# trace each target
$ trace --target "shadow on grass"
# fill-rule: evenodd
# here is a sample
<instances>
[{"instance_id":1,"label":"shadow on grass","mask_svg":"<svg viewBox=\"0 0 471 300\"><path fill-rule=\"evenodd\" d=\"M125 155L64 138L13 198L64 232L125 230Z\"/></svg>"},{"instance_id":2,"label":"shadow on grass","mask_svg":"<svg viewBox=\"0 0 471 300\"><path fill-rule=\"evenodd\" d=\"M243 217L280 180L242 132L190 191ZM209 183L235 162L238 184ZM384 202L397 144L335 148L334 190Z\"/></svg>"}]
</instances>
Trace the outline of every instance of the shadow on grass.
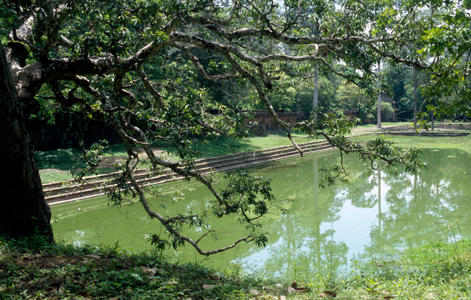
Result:
<instances>
[{"instance_id":1,"label":"shadow on grass","mask_svg":"<svg viewBox=\"0 0 471 300\"><path fill-rule=\"evenodd\" d=\"M268 144L271 147L281 146L290 143L284 131L280 131L270 133L266 135L257 137L264 137L263 141L254 142L247 139L233 139L222 137L214 140L204 141L198 138L194 139L194 146L200 153L199 158L206 158L251 151L266 149ZM81 151L77 149L58 149L50 151L38 151L35 153L36 163L39 170L52 169L67 171L71 169L75 163L75 157L81 154ZM117 157L127 156L127 152L123 144L107 145L103 156L110 157L112 156ZM159 144L154 147L173 153L174 157L178 157L178 154L167 144ZM300 135L295 133L293 136L297 138L308 141L307 135ZM85 164L83 162L75 166L78 168L84 168Z\"/></svg>"},{"instance_id":2,"label":"shadow on grass","mask_svg":"<svg viewBox=\"0 0 471 300\"><path fill-rule=\"evenodd\" d=\"M36 163L39 170L48 169L55 169L67 171L70 170L75 163L75 157L81 154L80 150L74 149L56 149L58 150L46 151L35 151L35 157ZM82 168L86 166L83 164L76 167Z\"/></svg>"},{"instance_id":3,"label":"shadow on grass","mask_svg":"<svg viewBox=\"0 0 471 300\"><path fill-rule=\"evenodd\" d=\"M201 153L201 158L206 158L231 154L234 154L242 152L261 150L263 148L258 146L252 145L249 141L237 139L219 138L219 139L211 141L209 143L199 146L198 149Z\"/></svg>"},{"instance_id":4,"label":"shadow on grass","mask_svg":"<svg viewBox=\"0 0 471 300\"><path fill-rule=\"evenodd\" d=\"M82 154L80 150L76 149L56 149L58 150L44 151L35 151L35 159L37 167L40 172L41 182L43 183L59 182L73 179L73 176L70 172L74 166L78 169L86 168L86 166L82 159L79 163L76 163L76 158ZM104 174L118 171L116 169L109 167L101 167L97 170L98 174ZM111 146L114 149L119 150L125 147L122 145ZM92 174L88 174L85 176L97 175L97 173Z\"/></svg>"},{"instance_id":5,"label":"shadow on grass","mask_svg":"<svg viewBox=\"0 0 471 300\"><path fill-rule=\"evenodd\" d=\"M172 264L159 257L159 252L154 251L137 253L129 253L114 247L96 247L88 245L80 247L62 244L50 244L32 239L17 241L9 241L0 237L0 249L4 256L0 263L0 290L5 298L23 299L33 297L57 299L82 297L97 299L164 299L203 299L252 298L251 289L263 290L273 295L287 293L274 286L272 282L253 277L243 276L240 268L230 267L221 273L198 264L188 264L180 265Z\"/></svg>"}]
</instances>

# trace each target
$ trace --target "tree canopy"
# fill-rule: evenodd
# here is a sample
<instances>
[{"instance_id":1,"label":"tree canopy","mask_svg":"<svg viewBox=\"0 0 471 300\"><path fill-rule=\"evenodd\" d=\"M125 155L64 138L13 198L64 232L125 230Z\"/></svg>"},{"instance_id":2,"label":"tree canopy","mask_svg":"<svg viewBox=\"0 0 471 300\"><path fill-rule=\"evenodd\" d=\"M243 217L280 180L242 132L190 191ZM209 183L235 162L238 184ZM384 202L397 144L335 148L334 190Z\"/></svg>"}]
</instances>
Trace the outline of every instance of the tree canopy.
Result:
<instances>
[{"instance_id":1,"label":"tree canopy","mask_svg":"<svg viewBox=\"0 0 471 300\"><path fill-rule=\"evenodd\" d=\"M109 191L110 201L117 206L125 203L125 197L137 196L146 212L162 224L171 238L169 243L164 235L153 235L153 242L160 246L190 244L201 254L208 255L232 248L242 241L264 245L267 238L256 221L275 208L268 180L251 176L245 171L230 172L228 187L218 191L214 186L212 177L199 172L193 161L200 155L195 137L200 137L199 142L220 137L243 138L250 134L250 127L244 122L251 114L238 111L239 101L254 101L263 106L283 129L301 155L303 151L292 138L291 131L297 130L325 138L343 154L357 153L374 168L404 164L408 171L416 172L421 163L416 149L402 150L381 139L363 145L350 142L344 137L356 122L327 113L304 122L289 124L279 119L274 107L281 108L290 101L302 81L311 80L316 64L324 77L336 74L371 98L387 89L386 84L377 85L378 76L375 69L379 61L394 65L400 64L424 70L431 76L431 89L442 84L468 84L469 12L458 2L414 0L398 2L385 0L345 1L295 1L207 0L185 1L166 0L114 1L5 1L0 4L2 23L2 37L16 90L25 114L46 114L53 110L82 111L84 132L88 121L98 120L115 129L127 149L128 159L121 165L122 175L116 179L116 188ZM140 185L133 174L144 160L148 161L155 173L169 171L199 181L210 190L214 198L214 205L202 214L192 213L166 217L149 206L147 192L159 193ZM206 250L199 248L198 241L181 234L180 227L186 224L202 227L204 236L214 232L208 223L212 217L222 217L236 214L247 226L248 234L221 249ZM181 160L176 163L153 153L152 145L166 142ZM84 158L90 166L79 175L98 167L99 146L90 151L84 150ZM341 164L326 172L326 182L331 183L345 172ZM146 158L139 156L141 150L145 152Z\"/></svg>"}]
</instances>

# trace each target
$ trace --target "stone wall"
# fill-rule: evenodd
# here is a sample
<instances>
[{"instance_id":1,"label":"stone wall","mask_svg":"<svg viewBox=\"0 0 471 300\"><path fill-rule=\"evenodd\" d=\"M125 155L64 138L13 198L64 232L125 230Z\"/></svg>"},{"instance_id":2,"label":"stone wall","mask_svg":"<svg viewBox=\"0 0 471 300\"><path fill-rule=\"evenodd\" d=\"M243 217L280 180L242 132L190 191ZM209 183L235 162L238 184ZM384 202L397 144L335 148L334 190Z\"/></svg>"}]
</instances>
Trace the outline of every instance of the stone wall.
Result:
<instances>
[{"instance_id":1,"label":"stone wall","mask_svg":"<svg viewBox=\"0 0 471 300\"><path fill-rule=\"evenodd\" d=\"M70 114L60 113L55 116L55 125L47 125L46 122L35 119L29 119L26 124L33 146L36 151L46 151L58 149L73 148L79 148L79 144L78 135L83 125L83 116L78 113ZM85 147L90 147L92 144L104 139L108 140L109 144L116 144L121 142L119 135L112 129L99 122L91 122L88 126L84 136Z\"/></svg>"},{"instance_id":2,"label":"stone wall","mask_svg":"<svg viewBox=\"0 0 471 300\"><path fill-rule=\"evenodd\" d=\"M44 122L37 119L29 119L27 122L27 127L35 150L40 151L46 151L63 148L78 148L78 134L82 126L83 115L76 113L72 114L62 113L56 115L56 120L54 125L49 125ZM92 144L105 139L111 144L115 144L122 143L119 135L112 129L99 122L91 122L88 127L84 137L85 146L89 148ZM271 132L283 130L281 126L275 122L268 111L252 111L254 118L258 125L253 128L255 135L263 135ZM310 115L296 112L285 112L281 111L277 113L280 119L288 123L295 123L309 119ZM358 118L358 110L352 109L345 111L345 115L351 118ZM372 123L374 120L365 121Z\"/></svg>"},{"instance_id":3,"label":"stone wall","mask_svg":"<svg viewBox=\"0 0 471 300\"><path fill-rule=\"evenodd\" d=\"M47 151L56 149L75 148L79 148L78 135L83 125L83 116L78 113L71 114L63 113L56 114L54 125L49 125L44 122L37 119L29 119L27 122L27 127L33 146L36 151ZM99 122L91 122L88 126L84 136L85 147L89 147L93 144L101 140L106 139L109 144L115 144L122 143L119 135L112 129ZM254 111L254 120L259 124L253 128L256 135L262 135L270 132L283 130L281 126L276 123L267 111ZM294 123L308 119L310 115L292 112L278 112L279 118L285 122Z\"/></svg>"},{"instance_id":4,"label":"stone wall","mask_svg":"<svg viewBox=\"0 0 471 300\"><path fill-rule=\"evenodd\" d=\"M262 135L271 132L283 130L281 126L275 122L271 115L266 111L252 111L254 116L254 120L258 125L253 128L256 135ZM310 116L306 114L294 112L277 112L279 119L285 122L292 123L303 121L309 119Z\"/></svg>"},{"instance_id":5,"label":"stone wall","mask_svg":"<svg viewBox=\"0 0 471 300\"><path fill-rule=\"evenodd\" d=\"M359 118L359 113L358 109L347 109L349 110L345 110L344 114L351 119L354 119Z\"/></svg>"}]
</instances>

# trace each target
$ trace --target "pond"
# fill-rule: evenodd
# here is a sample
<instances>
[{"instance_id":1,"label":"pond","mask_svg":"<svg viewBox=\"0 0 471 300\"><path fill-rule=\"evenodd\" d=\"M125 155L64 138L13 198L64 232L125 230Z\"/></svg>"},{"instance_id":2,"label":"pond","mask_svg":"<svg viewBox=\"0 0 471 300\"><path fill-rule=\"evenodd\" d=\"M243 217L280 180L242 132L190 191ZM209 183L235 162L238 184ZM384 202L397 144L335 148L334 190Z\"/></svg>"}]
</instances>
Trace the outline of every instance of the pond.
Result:
<instances>
[{"instance_id":1,"label":"pond","mask_svg":"<svg viewBox=\"0 0 471 300\"><path fill-rule=\"evenodd\" d=\"M279 205L290 210L286 215L270 215L262 221L264 231L269 234L269 242L265 248L245 244L229 251L206 258L199 255L188 245L177 252L172 249L165 254L174 261L183 262L203 261L205 265L221 269L233 264L246 272L271 278L280 277L290 279L319 274L348 271L350 264L364 257L384 257L393 249L403 250L418 244L439 241L449 242L462 237L471 237L471 184L468 172L471 168L471 154L458 150L425 150L422 158L429 166L418 175L413 175L399 172L396 176L382 171L380 178L373 182L373 176L366 171L367 165L353 156L347 156L346 166L350 174L350 182L337 184L325 189L319 189L317 183L320 175L317 170L338 160L337 151L325 151L302 158L298 157L260 165L250 169L253 174L272 178L272 187ZM144 250L153 248L144 238L146 234L164 232L158 222L149 218L139 203L119 208L107 206L106 196L51 207L54 219L53 228L56 239L80 245L87 243L94 245L118 245L129 250ZM150 199L153 208L166 216L191 210L202 211L208 206L210 195L207 190L196 182L181 181L162 185L164 196ZM201 242L204 249L231 244L244 233L243 227L234 219L216 220L211 227L222 237L217 241L207 238ZM173 203L175 191L180 189L185 195L185 199ZM191 228L184 233L194 236L199 233Z\"/></svg>"}]
</instances>

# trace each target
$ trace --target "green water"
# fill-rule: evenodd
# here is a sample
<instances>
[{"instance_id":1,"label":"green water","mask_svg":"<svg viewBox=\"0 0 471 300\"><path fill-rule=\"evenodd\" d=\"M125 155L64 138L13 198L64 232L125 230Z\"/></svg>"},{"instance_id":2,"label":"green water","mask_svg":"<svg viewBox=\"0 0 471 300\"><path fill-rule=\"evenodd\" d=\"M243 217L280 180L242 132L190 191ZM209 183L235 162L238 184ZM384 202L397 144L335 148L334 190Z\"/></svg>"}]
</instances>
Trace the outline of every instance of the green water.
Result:
<instances>
[{"instance_id":1,"label":"green water","mask_svg":"<svg viewBox=\"0 0 471 300\"><path fill-rule=\"evenodd\" d=\"M471 182L467 171L471 172L471 154L458 150L426 150L423 157L429 167L416 176L403 173L394 176L383 171L378 181L372 182L372 176L366 172L366 165L354 157L347 157L346 165L350 174L350 183L341 183L325 189L319 189L316 183L320 175L317 170L338 160L335 151L325 152L301 158L294 158L257 166L250 170L255 174L272 178L272 187L279 205L289 209L289 213L283 216L271 215L262 221L264 230L270 234L266 249L244 244L226 252L205 258L200 256L189 246L183 247L176 253L173 249L166 252L170 259L181 262L201 261L205 264L217 268L224 268L231 264L239 266L247 272L268 277L298 278L320 273L342 272L348 269L351 263L361 257L383 257L392 249L405 249L410 246L433 241L451 241L462 236L471 237ZM56 239L71 242L75 244L114 245L118 241L120 247L133 250L143 250L152 248L144 239L145 234L164 232L157 220L150 220L139 203L119 208L107 206L106 196L51 207L56 221L53 226ZM164 215L204 210L209 204L210 193L198 183L181 181L160 186L165 192L163 197L149 199L153 209ZM214 220L211 228L216 230L222 239L216 241L206 237L201 244L205 250L230 244L243 235L245 229L233 219ZM176 190L182 190L186 199L172 203ZM194 239L200 232L191 228L184 232ZM459 226L449 227L460 219Z\"/></svg>"}]
</instances>

